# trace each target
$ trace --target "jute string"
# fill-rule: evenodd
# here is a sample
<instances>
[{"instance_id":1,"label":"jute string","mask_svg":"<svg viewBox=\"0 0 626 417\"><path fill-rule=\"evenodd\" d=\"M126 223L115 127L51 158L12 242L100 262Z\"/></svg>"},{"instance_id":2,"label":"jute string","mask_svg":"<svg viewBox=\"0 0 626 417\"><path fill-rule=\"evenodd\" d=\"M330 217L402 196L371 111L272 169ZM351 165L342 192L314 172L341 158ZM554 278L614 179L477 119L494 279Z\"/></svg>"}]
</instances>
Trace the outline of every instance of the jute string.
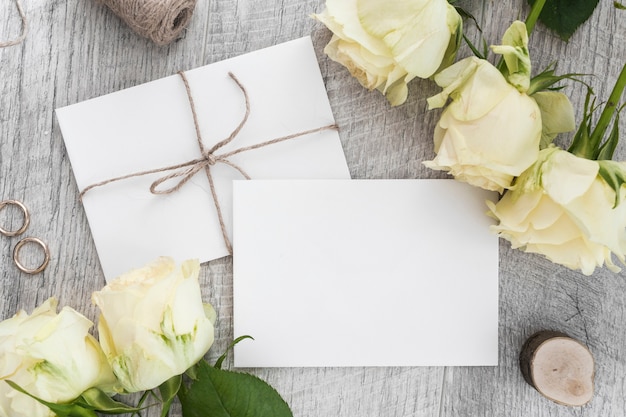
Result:
<instances>
[{"instance_id":1,"label":"jute string","mask_svg":"<svg viewBox=\"0 0 626 417\"><path fill-rule=\"evenodd\" d=\"M0 42L0 48L3 48L17 45L23 42L26 37L27 32L28 28L28 22L20 1L21 0L15 0L15 2L17 9L22 21L22 30L21 35L17 38L13 40L2 42Z\"/></svg>"},{"instance_id":2,"label":"jute string","mask_svg":"<svg viewBox=\"0 0 626 417\"><path fill-rule=\"evenodd\" d=\"M138 34L151 40L158 45L166 45L178 38L180 34L185 28L191 19L197 0L100 0L107 6L119 17L130 26L130 28Z\"/></svg>"},{"instance_id":3,"label":"jute string","mask_svg":"<svg viewBox=\"0 0 626 417\"><path fill-rule=\"evenodd\" d=\"M236 169L246 180L251 178L242 168L228 159L234 155L322 131L339 129L336 124L332 124L313 129L303 131L269 140L253 145L239 148L216 156L215 152L235 139L247 121L250 113L250 102L247 90L234 74L228 72L230 76L244 94L246 111L241 121L228 137L207 149L203 142L197 114L190 86L185 74L181 70L179 74L184 84L193 119L197 141L202 157L182 163L165 167L142 171L109 179L88 186L80 192L80 199L89 191L97 187L130 178L157 173L170 172L154 181L150 187L150 193L155 194L170 194L179 190L200 171L204 171L208 180L212 197L217 214L224 241L229 253L232 254L232 244L228 236L221 208L217 194L211 169L215 164L221 163ZM164 183L173 179L179 179L172 186L162 189L158 188Z\"/></svg>"}]
</instances>

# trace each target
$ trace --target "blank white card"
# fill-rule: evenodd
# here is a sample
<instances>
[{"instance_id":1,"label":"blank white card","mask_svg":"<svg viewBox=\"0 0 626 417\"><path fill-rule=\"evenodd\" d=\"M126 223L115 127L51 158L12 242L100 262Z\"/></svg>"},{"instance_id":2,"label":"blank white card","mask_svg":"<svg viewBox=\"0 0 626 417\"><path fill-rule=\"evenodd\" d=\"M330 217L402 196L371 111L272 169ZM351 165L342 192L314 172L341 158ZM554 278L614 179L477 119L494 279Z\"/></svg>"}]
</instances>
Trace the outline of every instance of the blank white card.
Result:
<instances>
[{"instance_id":1,"label":"blank white card","mask_svg":"<svg viewBox=\"0 0 626 417\"><path fill-rule=\"evenodd\" d=\"M254 180L234 182L234 336L251 335L255 339L241 342L235 348L235 367L370 366L455 366L498 365L498 239L488 231L491 221L486 215L486 200L496 198L495 194L451 180Z\"/></svg>"}]
</instances>

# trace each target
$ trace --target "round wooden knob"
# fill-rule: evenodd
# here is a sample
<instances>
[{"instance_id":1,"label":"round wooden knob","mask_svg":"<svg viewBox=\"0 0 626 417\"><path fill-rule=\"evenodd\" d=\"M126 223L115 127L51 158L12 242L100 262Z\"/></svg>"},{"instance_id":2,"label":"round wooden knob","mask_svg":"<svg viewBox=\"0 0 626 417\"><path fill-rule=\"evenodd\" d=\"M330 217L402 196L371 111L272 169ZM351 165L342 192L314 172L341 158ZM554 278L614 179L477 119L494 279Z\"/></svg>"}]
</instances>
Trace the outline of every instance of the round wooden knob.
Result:
<instances>
[{"instance_id":1,"label":"round wooden knob","mask_svg":"<svg viewBox=\"0 0 626 417\"><path fill-rule=\"evenodd\" d=\"M551 331L541 331L531 336L525 343L520 354L520 368L525 380L539 392L547 398L561 405L574 406L581 406L586 404L592 399L594 388L593 382L594 376L594 360L592 354L585 345L563 333Z\"/></svg>"}]
</instances>

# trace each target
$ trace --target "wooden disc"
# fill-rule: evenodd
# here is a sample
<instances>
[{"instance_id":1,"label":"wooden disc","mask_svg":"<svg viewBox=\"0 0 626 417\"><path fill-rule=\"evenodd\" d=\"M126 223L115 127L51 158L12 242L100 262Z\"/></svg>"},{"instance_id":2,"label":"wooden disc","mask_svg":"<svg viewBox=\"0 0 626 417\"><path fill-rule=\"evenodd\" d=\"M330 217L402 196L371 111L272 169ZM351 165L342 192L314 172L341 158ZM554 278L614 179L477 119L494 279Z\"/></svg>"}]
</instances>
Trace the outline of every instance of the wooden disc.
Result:
<instances>
[{"instance_id":1,"label":"wooden disc","mask_svg":"<svg viewBox=\"0 0 626 417\"><path fill-rule=\"evenodd\" d=\"M525 380L539 392L550 400L563 405L574 406L581 406L589 402L593 396L594 360L592 355L588 348L578 341L563 333L550 331L541 331L530 337L526 342L520 355L520 366Z\"/></svg>"}]
</instances>

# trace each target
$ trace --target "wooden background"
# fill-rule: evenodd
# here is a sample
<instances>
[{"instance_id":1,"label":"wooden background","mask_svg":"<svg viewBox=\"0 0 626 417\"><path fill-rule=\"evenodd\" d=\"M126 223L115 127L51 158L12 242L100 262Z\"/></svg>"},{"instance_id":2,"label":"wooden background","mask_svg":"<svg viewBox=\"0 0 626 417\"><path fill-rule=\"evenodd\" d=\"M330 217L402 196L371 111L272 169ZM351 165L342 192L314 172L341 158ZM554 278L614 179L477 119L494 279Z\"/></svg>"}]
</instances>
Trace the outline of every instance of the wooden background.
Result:
<instances>
[{"instance_id":1,"label":"wooden background","mask_svg":"<svg viewBox=\"0 0 626 417\"><path fill-rule=\"evenodd\" d=\"M440 111L427 112L425 99L438 91L432 81L412 81L407 103L392 109L378 92L367 92L342 68L321 53L331 34L308 16L325 8L322 0L200 0L183 39L161 48L137 36L104 6L94 0L28 0L25 7L31 28L24 44L0 50L0 199L14 198L25 202L32 211L32 223L27 233L48 241L53 257L46 271L33 277L20 273L12 263L11 252L18 239L0 236L0 319L10 318L18 309L31 310L52 295L95 320L97 312L90 302L90 293L104 286L104 280L53 109L159 78L306 35L313 37L325 83L353 178L436 178L444 175L424 168L421 161L433 158L431 135ZM501 240L499 367L253 369L249 371L270 382L287 399L296 417L331 416L380 417L423 416L618 416L626 413L626 273L614 274L602 269L590 278L556 265L540 257L513 250ZM531 37L531 53L535 71L557 60L559 73L571 72L597 74L586 79L600 96L606 98L626 58L626 11L615 10L612 0L602 0L590 20L566 44L540 24ZM564 408L544 399L523 381L516 362L522 343L533 332L546 328L566 332L586 343L597 358L596 395L590 404L581 408ZM208 355L212 361L232 339L232 263L229 257L203 265L201 279L205 299L216 307L218 314L216 342ZM490 43L496 43L514 18L524 19L530 9L524 0L468 0L461 3L478 18ZM0 1L0 39L9 39L19 34L20 22L13 0ZM585 90L578 85L565 88L580 116ZM21 221L18 211L7 209L0 212L0 225L17 224ZM626 160L626 145L620 144L616 159ZM565 144L570 138L565 134L558 141ZM459 57L470 55L465 48ZM176 407L171 415L181 416ZM157 416L156 410L145 415Z\"/></svg>"}]
</instances>

